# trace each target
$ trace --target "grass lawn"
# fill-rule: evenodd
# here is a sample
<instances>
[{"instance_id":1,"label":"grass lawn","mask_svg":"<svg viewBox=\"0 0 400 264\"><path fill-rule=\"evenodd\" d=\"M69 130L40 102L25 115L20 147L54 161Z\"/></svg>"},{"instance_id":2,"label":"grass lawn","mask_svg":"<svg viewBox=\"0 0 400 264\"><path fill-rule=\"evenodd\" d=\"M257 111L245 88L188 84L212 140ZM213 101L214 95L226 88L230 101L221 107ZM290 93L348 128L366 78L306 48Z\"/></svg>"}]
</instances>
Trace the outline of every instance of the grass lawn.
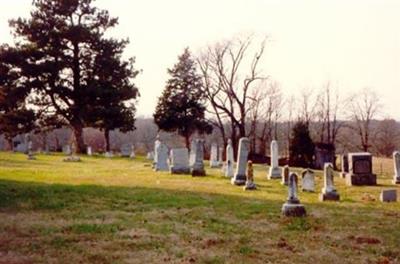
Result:
<instances>
[{"instance_id":1,"label":"grass lawn","mask_svg":"<svg viewBox=\"0 0 400 264\"><path fill-rule=\"evenodd\" d=\"M378 201L379 192L384 188L400 188L391 185L391 161L376 160L379 187L345 187L343 179L336 178L336 185L341 198L340 202L318 202L318 193L322 185L322 173L317 171L317 193L299 193L300 199L306 207L308 214L307 218L286 218L281 215L281 207L287 196L287 189L277 181L266 181L267 167L256 166L255 179L259 190L246 192L240 187L232 186L228 180L220 175L220 171L207 168L208 177L195 178L185 175L173 175L153 172L149 162L140 157L133 161L121 158L83 157L81 163L65 163L60 155L39 155L35 161L27 161L25 155L2 152L0 156L0 263L237 263L400 263L400 203L383 204Z\"/></svg>"}]
</instances>

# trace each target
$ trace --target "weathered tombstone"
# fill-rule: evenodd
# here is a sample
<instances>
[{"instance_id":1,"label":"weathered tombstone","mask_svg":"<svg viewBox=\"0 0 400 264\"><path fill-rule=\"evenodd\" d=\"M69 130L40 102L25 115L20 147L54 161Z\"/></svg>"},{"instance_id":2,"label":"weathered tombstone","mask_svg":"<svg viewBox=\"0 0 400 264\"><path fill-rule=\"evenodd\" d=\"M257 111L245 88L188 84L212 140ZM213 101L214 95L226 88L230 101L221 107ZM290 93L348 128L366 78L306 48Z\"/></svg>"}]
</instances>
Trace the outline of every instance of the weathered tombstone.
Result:
<instances>
[{"instance_id":1,"label":"weathered tombstone","mask_svg":"<svg viewBox=\"0 0 400 264\"><path fill-rule=\"evenodd\" d=\"M226 149L226 155L225 170L224 172L226 177L232 178L234 175L234 168L233 170L234 162L234 153L232 143L232 142L229 138L228 143Z\"/></svg>"},{"instance_id":2,"label":"weathered tombstone","mask_svg":"<svg viewBox=\"0 0 400 264\"><path fill-rule=\"evenodd\" d=\"M238 153L238 158L236 166L236 170L234 176L231 180L231 183L235 185L244 185L246 181L246 172L247 162L249 151L250 143L248 138L242 137L239 142Z\"/></svg>"},{"instance_id":3,"label":"weathered tombstone","mask_svg":"<svg viewBox=\"0 0 400 264\"><path fill-rule=\"evenodd\" d=\"M383 202L396 202L397 200L397 190L395 189L392 189L388 190L382 190L381 194L380 195L380 201Z\"/></svg>"},{"instance_id":4,"label":"weathered tombstone","mask_svg":"<svg viewBox=\"0 0 400 264\"><path fill-rule=\"evenodd\" d=\"M281 175L282 179L281 184L284 185L288 185L289 173L289 166L287 165L286 164L283 168L282 173L282 177Z\"/></svg>"},{"instance_id":5,"label":"weathered tombstone","mask_svg":"<svg viewBox=\"0 0 400 264\"><path fill-rule=\"evenodd\" d=\"M152 152L148 152L146 157L148 161L149 160L152 160L153 162L154 158L154 153Z\"/></svg>"},{"instance_id":6,"label":"weathered tombstone","mask_svg":"<svg viewBox=\"0 0 400 264\"><path fill-rule=\"evenodd\" d=\"M92 147L91 146L87 146L87 154L88 156L92 156L93 155L92 151Z\"/></svg>"},{"instance_id":7,"label":"weathered tombstone","mask_svg":"<svg viewBox=\"0 0 400 264\"><path fill-rule=\"evenodd\" d=\"M129 158L130 156L130 159L135 159L136 158L135 149L133 145L131 147Z\"/></svg>"},{"instance_id":8,"label":"weathered tombstone","mask_svg":"<svg viewBox=\"0 0 400 264\"><path fill-rule=\"evenodd\" d=\"M194 156L190 158L193 159L192 164L190 167L191 169L191 175L194 176L205 176L206 174L204 167L204 140L200 139L197 139L192 141L192 145L191 154Z\"/></svg>"},{"instance_id":9,"label":"weathered tombstone","mask_svg":"<svg viewBox=\"0 0 400 264\"><path fill-rule=\"evenodd\" d=\"M36 160L36 159L33 153L33 144L31 138L31 137L28 133L26 136L27 147L28 145L27 150L27 157L28 155L27 159L30 160Z\"/></svg>"},{"instance_id":10,"label":"weathered tombstone","mask_svg":"<svg viewBox=\"0 0 400 264\"><path fill-rule=\"evenodd\" d=\"M333 165L330 163L326 163L324 166L324 187L322 188L322 192L320 195L320 200L323 201L336 201L340 200L340 197L336 190L334 186L334 182Z\"/></svg>"},{"instance_id":11,"label":"weathered tombstone","mask_svg":"<svg viewBox=\"0 0 400 264\"><path fill-rule=\"evenodd\" d=\"M301 204L298 198L297 186L298 182L298 178L296 174L294 173L290 173L288 184L288 197L287 202L283 204L282 209L282 214L286 216L293 217L301 217L306 215L306 211L304 205Z\"/></svg>"},{"instance_id":12,"label":"weathered tombstone","mask_svg":"<svg viewBox=\"0 0 400 264\"><path fill-rule=\"evenodd\" d=\"M355 185L377 185L377 179L376 175L372 173L372 155L369 153L348 153L349 167L349 173L346 174L346 184L350 186Z\"/></svg>"},{"instance_id":13,"label":"weathered tombstone","mask_svg":"<svg viewBox=\"0 0 400 264\"><path fill-rule=\"evenodd\" d=\"M132 149L132 146L129 144L126 144L122 145L120 149L121 157L130 157Z\"/></svg>"},{"instance_id":14,"label":"weathered tombstone","mask_svg":"<svg viewBox=\"0 0 400 264\"><path fill-rule=\"evenodd\" d=\"M195 154L196 148L196 143L195 139L192 139L191 141L191 145L189 155L189 164L190 168L192 168L195 162L195 158L196 152Z\"/></svg>"},{"instance_id":15,"label":"weathered tombstone","mask_svg":"<svg viewBox=\"0 0 400 264\"><path fill-rule=\"evenodd\" d=\"M394 175L393 184L400 184L400 152L397 151L393 153L394 171L395 172Z\"/></svg>"},{"instance_id":16,"label":"weathered tombstone","mask_svg":"<svg viewBox=\"0 0 400 264\"><path fill-rule=\"evenodd\" d=\"M271 143L270 149L271 155L271 161L268 177L268 179L280 179L281 177L281 171L279 167L279 153L278 142L275 140L274 139Z\"/></svg>"},{"instance_id":17,"label":"weathered tombstone","mask_svg":"<svg viewBox=\"0 0 400 264\"><path fill-rule=\"evenodd\" d=\"M347 173L349 172L349 169L348 158L347 154L343 154L341 157L341 172L340 174L341 178L345 178Z\"/></svg>"},{"instance_id":18,"label":"weathered tombstone","mask_svg":"<svg viewBox=\"0 0 400 264\"><path fill-rule=\"evenodd\" d=\"M156 139L155 146L154 166L154 170L157 171L167 171L169 170L168 161L168 147L160 141Z\"/></svg>"},{"instance_id":19,"label":"weathered tombstone","mask_svg":"<svg viewBox=\"0 0 400 264\"><path fill-rule=\"evenodd\" d=\"M189 156L188 149L186 148L178 148L176 149L172 149L170 153L171 164L170 168L170 172L173 174L188 174L190 173L189 160Z\"/></svg>"},{"instance_id":20,"label":"weathered tombstone","mask_svg":"<svg viewBox=\"0 0 400 264\"><path fill-rule=\"evenodd\" d=\"M248 161L247 167L246 182L244 188L244 190L253 190L257 189L255 184L254 181L254 173L252 161Z\"/></svg>"},{"instance_id":21,"label":"weathered tombstone","mask_svg":"<svg viewBox=\"0 0 400 264\"><path fill-rule=\"evenodd\" d=\"M112 158L114 156L112 152L110 151L106 151L104 155L106 158Z\"/></svg>"},{"instance_id":22,"label":"weathered tombstone","mask_svg":"<svg viewBox=\"0 0 400 264\"><path fill-rule=\"evenodd\" d=\"M63 152L66 156L67 154L67 156L72 154L70 145L67 145L63 146Z\"/></svg>"},{"instance_id":23,"label":"weathered tombstone","mask_svg":"<svg viewBox=\"0 0 400 264\"><path fill-rule=\"evenodd\" d=\"M218 168L220 164L219 165L218 158L218 145L214 143L211 145L210 162L210 167L213 168Z\"/></svg>"},{"instance_id":24,"label":"weathered tombstone","mask_svg":"<svg viewBox=\"0 0 400 264\"><path fill-rule=\"evenodd\" d=\"M80 157L76 156L76 147L75 143L72 143L70 149L70 153L67 157L62 160L65 162L79 162L81 161Z\"/></svg>"},{"instance_id":25,"label":"weathered tombstone","mask_svg":"<svg viewBox=\"0 0 400 264\"><path fill-rule=\"evenodd\" d=\"M315 192L315 178L313 170L307 169L302 172L302 191L307 192Z\"/></svg>"}]
</instances>

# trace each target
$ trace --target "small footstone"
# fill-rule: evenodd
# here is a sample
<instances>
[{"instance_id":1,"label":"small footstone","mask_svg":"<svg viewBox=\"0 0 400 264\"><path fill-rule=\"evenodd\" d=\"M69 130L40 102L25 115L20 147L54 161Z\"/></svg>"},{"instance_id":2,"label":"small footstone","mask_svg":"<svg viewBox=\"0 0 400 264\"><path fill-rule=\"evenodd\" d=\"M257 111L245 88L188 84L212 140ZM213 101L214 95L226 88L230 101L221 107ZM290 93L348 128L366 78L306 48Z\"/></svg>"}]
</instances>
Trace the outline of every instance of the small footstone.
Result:
<instances>
[{"instance_id":1,"label":"small footstone","mask_svg":"<svg viewBox=\"0 0 400 264\"><path fill-rule=\"evenodd\" d=\"M243 189L246 190L253 190L257 189L257 188L254 182L253 172L253 168L252 161L248 161L246 180L246 181L245 185Z\"/></svg>"},{"instance_id":2,"label":"small footstone","mask_svg":"<svg viewBox=\"0 0 400 264\"><path fill-rule=\"evenodd\" d=\"M397 200L397 191L395 189L392 189L388 190L382 190L381 194L380 195L380 201L383 202L396 202Z\"/></svg>"}]
</instances>

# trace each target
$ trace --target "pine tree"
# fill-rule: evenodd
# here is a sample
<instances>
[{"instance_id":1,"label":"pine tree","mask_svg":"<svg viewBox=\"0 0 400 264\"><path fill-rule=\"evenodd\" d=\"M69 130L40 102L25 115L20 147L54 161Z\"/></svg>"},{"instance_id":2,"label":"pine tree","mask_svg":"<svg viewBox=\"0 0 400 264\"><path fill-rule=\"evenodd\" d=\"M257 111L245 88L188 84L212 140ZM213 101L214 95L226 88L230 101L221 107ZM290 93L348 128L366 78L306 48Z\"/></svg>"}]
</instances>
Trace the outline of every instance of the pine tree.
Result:
<instances>
[{"instance_id":1,"label":"pine tree","mask_svg":"<svg viewBox=\"0 0 400 264\"><path fill-rule=\"evenodd\" d=\"M313 142L310 136L309 126L304 122L298 121L294 126L292 132L292 137L291 137L289 153L290 157L290 166L300 167L307 168L311 168L313 165L313 160L315 147Z\"/></svg>"},{"instance_id":2,"label":"pine tree","mask_svg":"<svg viewBox=\"0 0 400 264\"><path fill-rule=\"evenodd\" d=\"M133 60L122 61L121 55L128 41L124 40L119 41L114 39L104 37L107 30L117 25L118 19L112 18L106 10L100 10L92 5L92 0L34 0L30 19L13 19L10 23L18 40L16 48L24 60L15 66L19 68L23 76L21 85L30 88L36 96L33 102L37 107L54 111L57 116L62 117L73 130L78 152L83 153L85 149L83 138L83 128L93 123L100 116L94 116L93 105L105 100L102 96L108 97L111 102L108 106L118 104L121 97L123 100L134 99L138 96L137 88L132 84L132 80L138 72L133 69ZM123 83L123 90L131 90L128 96L121 96L121 90L114 88ZM110 86L110 80L117 84ZM105 72L109 79L105 80ZM104 72L99 68L104 67Z\"/></svg>"},{"instance_id":3,"label":"pine tree","mask_svg":"<svg viewBox=\"0 0 400 264\"><path fill-rule=\"evenodd\" d=\"M171 77L168 81L162 95L159 99L154 115L155 122L161 130L170 132L177 131L179 135L185 138L186 145L189 149L190 136L195 132L204 133L212 133L212 126L205 120L205 95L202 86L201 78L196 71L196 65L191 56L189 49L186 48L183 54L178 58L178 62L172 69L168 69L168 72Z\"/></svg>"},{"instance_id":4,"label":"pine tree","mask_svg":"<svg viewBox=\"0 0 400 264\"><path fill-rule=\"evenodd\" d=\"M21 86L19 81L20 75L17 69L13 68L13 64L20 59L14 51L13 49L6 45L2 45L0 48L0 133L3 133L11 148L13 148L12 139L17 135L29 132L35 127L35 114L33 110L27 108L26 99L29 91L23 86Z\"/></svg>"}]
</instances>

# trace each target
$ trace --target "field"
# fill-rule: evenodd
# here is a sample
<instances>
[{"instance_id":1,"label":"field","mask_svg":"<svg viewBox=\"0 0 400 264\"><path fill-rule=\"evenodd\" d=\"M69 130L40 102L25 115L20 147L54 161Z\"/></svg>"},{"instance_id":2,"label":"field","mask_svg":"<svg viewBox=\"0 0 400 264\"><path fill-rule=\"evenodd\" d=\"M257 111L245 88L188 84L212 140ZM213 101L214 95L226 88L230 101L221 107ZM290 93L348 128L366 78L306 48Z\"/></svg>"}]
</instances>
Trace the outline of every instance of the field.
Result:
<instances>
[{"instance_id":1,"label":"field","mask_svg":"<svg viewBox=\"0 0 400 264\"><path fill-rule=\"evenodd\" d=\"M82 157L83 161L79 163L65 163L60 155L39 155L35 161L28 161L24 155L2 152L0 156L0 263L383 263L400 263L400 203L384 204L378 201L380 190L391 186L392 160L375 159L375 169L379 174L378 187L346 187L343 180L336 177L335 182L341 198L340 202L318 202L318 193L299 193L300 199L306 207L308 216L304 218L286 218L281 215L281 207L287 197L287 189L277 181L266 181L267 167L256 165L255 178L259 190L248 192L230 184L229 180L221 176L219 170L207 168L208 177L194 178L187 175L173 175L153 172L150 163L140 156L134 161L122 158ZM321 172L317 172L317 190L321 189L322 181Z\"/></svg>"}]
</instances>

